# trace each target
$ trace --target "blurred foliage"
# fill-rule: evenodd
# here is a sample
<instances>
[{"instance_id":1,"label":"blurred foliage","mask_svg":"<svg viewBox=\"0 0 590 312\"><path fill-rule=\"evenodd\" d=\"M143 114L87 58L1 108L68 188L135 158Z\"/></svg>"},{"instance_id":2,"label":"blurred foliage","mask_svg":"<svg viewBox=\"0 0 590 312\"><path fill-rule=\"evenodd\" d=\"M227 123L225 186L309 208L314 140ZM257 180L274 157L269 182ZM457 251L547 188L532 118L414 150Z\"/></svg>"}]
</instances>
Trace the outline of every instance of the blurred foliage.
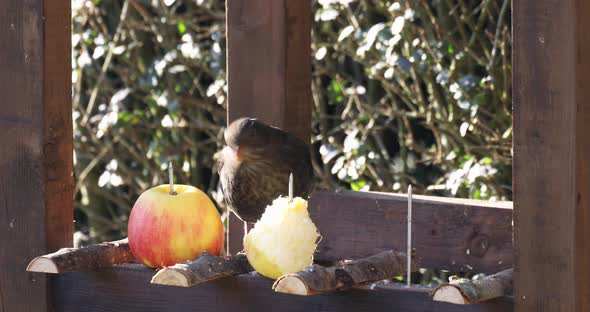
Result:
<instances>
[{"instance_id":1,"label":"blurred foliage","mask_svg":"<svg viewBox=\"0 0 590 312\"><path fill-rule=\"evenodd\" d=\"M376 1L320 0L316 7L313 34L314 65L313 78L315 141L321 155L323 179L337 185L357 190L404 191L410 182L422 193L483 199L509 199L511 195L511 62L509 1Z\"/></svg>"},{"instance_id":2,"label":"blurred foliage","mask_svg":"<svg viewBox=\"0 0 590 312\"><path fill-rule=\"evenodd\" d=\"M314 6L313 40L311 54L313 60L313 132L314 162L325 188L402 192L411 182L417 193L499 200L511 198L511 50L509 1L425 0L421 1L349 0L315 0ZM73 0L72 68L75 140L76 211L77 229L100 241L126 234L126 221L134 200L149 187L166 182L167 161L174 161L176 182L194 185L209 193L221 208L215 153L222 148L226 103L224 2L212 0Z\"/></svg>"}]
</instances>

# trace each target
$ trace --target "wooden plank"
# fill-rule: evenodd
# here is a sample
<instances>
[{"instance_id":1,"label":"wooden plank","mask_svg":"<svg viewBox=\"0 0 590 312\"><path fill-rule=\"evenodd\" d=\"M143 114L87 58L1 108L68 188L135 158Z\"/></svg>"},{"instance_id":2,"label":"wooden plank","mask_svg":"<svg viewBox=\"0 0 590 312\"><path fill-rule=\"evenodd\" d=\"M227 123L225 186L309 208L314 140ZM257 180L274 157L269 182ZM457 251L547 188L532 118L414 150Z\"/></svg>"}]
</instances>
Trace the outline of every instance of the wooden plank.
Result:
<instances>
[{"instance_id":1,"label":"wooden plank","mask_svg":"<svg viewBox=\"0 0 590 312\"><path fill-rule=\"evenodd\" d=\"M587 30L590 25L590 6L587 1L579 0L560 1L542 0L519 0L513 2L513 69L514 129L514 200L517 208L514 212L515 232L515 294L517 311L590 311L590 135L590 35Z\"/></svg>"},{"instance_id":2,"label":"wooden plank","mask_svg":"<svg viewBox=\"0 0 590 312\"><path fill-rule=\"evenodd\" d=\"M256 117L269 124L286 129L308 142L310 141L311 125L311 1L265 0L228 0L226 12L227 20L228 119L228 123L243 116Z\"/></svg>"},{"instance_id":3,"label":"wooden plank","mask_svg":"<svg viewBox=\"0 0 590 312\"><path fill-rule=\"evenodd\" d=\"M36 273L26 273L25 269L28 262L38 255L47 253L50 249L72 244L72 179L71 175L72 143L70 92L70 5L68 1L8 0L0 2L0 81L0 160L0 269L0 311L48 311L48 298L45 275Z\"/></svg>"},{"instance_id":4,"label":"wooden plank","mask_svg":"<svg viewBox=\"0 0 590 312\"><path fill-rule=\"evenodd\" d=\"M238 118L247 116L259 118L266 123L283 128L309 142L311 137L311 5L311 1L265 0L227 0L226 4L228 101L227 116L228 123ZM229 221L229 247L231 254L242 250L243 223L232 214Z\"/></svg>"},{"instance_id":5,"label":"wooden plank","mask_svg":"<svg viewBox=\"0 0 590 312\"><path fill-rule=\"evenodd\" d=\"M413 200L413 242L420 267L447 269L454 271L466 271L494 273L512 266L512 211L510 202L493 202L414 195ZM315 257L319 260L336 260L366 257L386 249L405 250L407 230L406 224L407 208L407 195L343 191L341 192L315 192L309 202L310 213L323 237Z\"/></svg>"},{"instance_id":6,"label":"wooden plank","mask_svg":"<svg viewBox=\"0 0 590 312\"><path fill-rule=\"evenodd\" d=\"M590 1L577 1L576 32L578 43L576 66L576 92L577 98L575 115L577 119L575 132L576 136L576 155L575 162L576 166L575 173L576 184L575 195L576 200L575 217L575 235L576 239L575 246L575 273L576 305L577 311L590 311L590 305L590 135L590 89L587 84L590 74L590 33L587 29L590 25Z\"/></svg>"},{"instance_id":7,"label":"wooden plank","mask_svg":"<svg viewBox=\"0 0 590 312\"><path fill-rule=\"evenodd\" d=\"M512 267L512 202L494 202L414 195L414 216L413 241L417 256L421 267L447 269L454 271L466 271L492 273ZM338 192L320 191L313 194L309 201L309 211L323 238L314 259L321 261L330 261L366 257L387 249L405 250L407 228L406 223L407 199L405 195L380 193L342 191ZM241 251L242 224L235 221L230 231L238 234L231 237L230 246L238 246L233 252Z\"/></svg>"},{"instance_id":8,"label":"wooden plank","mask_svg":"<svg viewBox=\"0 0 590 312\"><path fill-rule=\"evenodd\" d=\"M44 90L44 140L43 147L45 178L45 190L47 250L52 251L65 247L71 247L73 243L74 218L73 170L73 126L72 121L71 90L71 2L66 0L54 1L46 0L44 6L44 72L43 76Z\"/></svg>"},{"instance_id":9,"label":"wooden plank","mask_svg":"<svg viewBox=\"0 0 590 312\"><path fill-rule=\"evenodd\" d=\"M239 219L232 213L230 213L229 218L227 238L228 240L227 244L230 255L234 255L243 250L243 237L244 233L243 226L243 222Z\"/></svg>"},{"instance_id":10,"label":"wooden plank","mask_svg":"<svg viewBox=\"0 0 590 312\"><path fill-rule=\"evenodd\" d=\"M427 288L409 289L392 285L378 286L371 290L359 290L307 297L274 293L271 288L273 281L255 274L248 274L231 277L202 284L189 288L184 288L155 285L149 283L154 271L140 265L128 265L95 273L67 273L54 277L52 282L56 292L56 309L63 312L74 311L143 311L184 311L188 309L202 311L297 311L435 311L442 312L475 311L498 312L511 311L513 303L508 297L482 304L463 306L434 302L429 297Z\"/></svg>"}]
</instances>

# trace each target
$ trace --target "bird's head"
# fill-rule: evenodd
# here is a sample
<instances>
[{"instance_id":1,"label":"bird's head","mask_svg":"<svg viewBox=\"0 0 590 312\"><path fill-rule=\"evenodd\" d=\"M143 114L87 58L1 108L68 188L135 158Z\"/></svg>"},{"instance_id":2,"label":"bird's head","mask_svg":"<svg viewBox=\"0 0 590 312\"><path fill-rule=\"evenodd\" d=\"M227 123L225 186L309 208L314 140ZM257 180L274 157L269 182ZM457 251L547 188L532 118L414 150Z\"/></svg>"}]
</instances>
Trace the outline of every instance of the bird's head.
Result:
<instances>
[{"instance_id":1,"label":"bird's head","mask_svg":"<svg viewBox=\"0 0 590 312\"><path fill-rule=\"evenodd\" d=\"M235 152L238 159L244 161L242 160L256 159L260 153L258 151L263 149L266 145L270 143L270 137L273 132L273 128L261 122L254 118L241 118L232 122L224 132L224 136L227 146Z\"/></svg>"}]
</instances>

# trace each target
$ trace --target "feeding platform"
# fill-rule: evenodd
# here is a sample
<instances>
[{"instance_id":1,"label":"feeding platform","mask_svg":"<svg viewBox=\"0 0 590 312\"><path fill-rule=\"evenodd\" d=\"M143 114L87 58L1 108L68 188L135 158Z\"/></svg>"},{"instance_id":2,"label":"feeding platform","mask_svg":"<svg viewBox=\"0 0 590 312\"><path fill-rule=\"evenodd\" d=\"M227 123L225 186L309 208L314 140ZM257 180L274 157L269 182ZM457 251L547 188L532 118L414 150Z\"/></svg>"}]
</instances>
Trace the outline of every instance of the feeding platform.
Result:
<instances>
[{"instance_id":1,"label":"feeding platform","mask_svg":"<svg viewBox=\"0 0 590 312\"><path fill-rule=\"evenodd\" d=\"M66 249L34 259L27 270L59 274L51 276L57 292L60 311L73 311L82 307L91 311L102 311L118 307L132 310L134 301L140 307L145 297L151 296L151 308L155 311L171 310L189 303L194 307L215 303L219 310L230 310L247 303L247 311L277 305L288 311L306 308L334 311L368 309L390 306L402 306L408 311L423 311L427 309L443 311L505 311L512 308L513 298L501 288L492 298L485 298L476 304L459 308L452 304L433 300L433 288L416 285L408 286L390 280L405 273L405 254L392 250L405 250L407 197L403 195L344 191L340 192L319 191L313 194L309 202L309 209L313 220L321 230L323 237L315 257L319 263L300 273L286 275L274 281L255 273L243 254L226 257L217 257L205 253L194 261L156 270L134 262L126 240L100 244L78 249ZM421 267L444 268L469 272L492 272L512 266L511 203L501 202L492 205L488 202L456 199L440 200L436 197L414 196L414 212L415 260ZM239 250L242 231L230 232L230 246ZM191 297L189 302L179 300L183 296ZM117 284L116 288L107 290L109 284ZM231 222L240 228L241 222ZM333 222L335 215L339 221Z\"/></svg>"}]
</instances>

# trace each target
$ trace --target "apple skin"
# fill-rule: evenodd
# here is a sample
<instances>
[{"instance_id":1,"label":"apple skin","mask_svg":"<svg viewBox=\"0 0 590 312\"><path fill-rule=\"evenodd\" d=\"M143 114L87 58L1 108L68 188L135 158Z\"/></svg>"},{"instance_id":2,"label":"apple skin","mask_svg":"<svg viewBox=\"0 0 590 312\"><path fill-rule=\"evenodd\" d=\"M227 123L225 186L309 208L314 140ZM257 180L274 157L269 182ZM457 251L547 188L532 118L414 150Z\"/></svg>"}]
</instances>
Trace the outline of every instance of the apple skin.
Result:
<instances>
[{"instance_id":1,"label":"apple skin","mask_svg":"<svg viewBox=\"0 0 590 312\"><path fill-rule=\"evenodd\" d=\"M169 195L169 185L161 185L150 189L141 194L132 209L128 223L128 237L131 250L137 260L148 266L158 268L169 266L197 258L202 252L206 251L214 255L220 255L224 241L224 230L220 215L208 196L196 187L185 185L175 185L174 189L177 195Z\"/></svg>"}]
</instances>

